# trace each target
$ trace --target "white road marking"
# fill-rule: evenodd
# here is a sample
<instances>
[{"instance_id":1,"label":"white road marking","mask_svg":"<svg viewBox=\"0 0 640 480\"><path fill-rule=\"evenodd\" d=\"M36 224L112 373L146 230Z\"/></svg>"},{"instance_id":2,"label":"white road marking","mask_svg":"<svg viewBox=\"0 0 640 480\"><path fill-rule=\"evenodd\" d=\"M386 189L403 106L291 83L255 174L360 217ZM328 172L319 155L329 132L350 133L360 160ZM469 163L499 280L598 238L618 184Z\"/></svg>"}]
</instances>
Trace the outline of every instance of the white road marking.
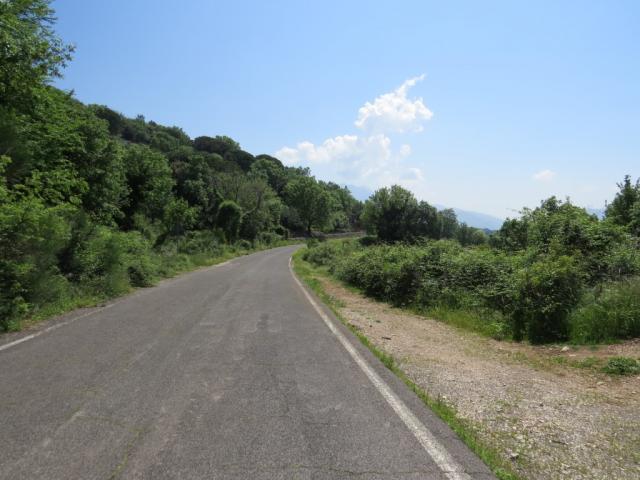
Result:
<instances>
[{"instance_id":1,"label":"white road marking","mask_svg":"<svg viewBox=\"0 0 640 480\"><path fill-rule=\"evenodd\" d=\"M5 344L0 346L0 351L10 348L19 344L37 337L45 333L52 331L69 324L81 319L105 310L113 306L115 304L108 304L98 310L91 311L63 322L58 323L35 333L26 336L11 342Z\"/></svg>"},{"instance_id":2,"label":"white road marking","mask_svg":"<svg viewBox=\"0 0 640 480\"><path fill-rule=\"evenodd\" d=\"M409 409L384 381L362 357L346 337L340 331L308 292L294 273L292 267L292 259L289 258L289 269L295 281L301 289L307 299L311 304L324 322L383 397L407 427L413 434L424 449L448 479L453 480L471 480L471 476L466 473L464 469L426 427Z\"/></svg>"},{"instance_id":3,"label":"white road marking","mask_svg":"<svg viewBox=\"0 0 640 480\"><path fill-rule=\"evenodd\" d=\"M187 277L187 274L179 276L181 277L163 279L159 284L152 288L143 289L135 293L120 298L114 299L114 302L106 305L96 310L91 311L79 316L63 322L58 323L42 330L29 335L27 335L16 340L2 345L0 345L0 352L32 339L51 331L79 320L103 311L113 306L127 298L136 297L153 289L154 288L163 287L167 284L173 283ZM232 264L232 263L237 257L221 263L188 272L190 274Z\"/></svg>"}]
</instances>

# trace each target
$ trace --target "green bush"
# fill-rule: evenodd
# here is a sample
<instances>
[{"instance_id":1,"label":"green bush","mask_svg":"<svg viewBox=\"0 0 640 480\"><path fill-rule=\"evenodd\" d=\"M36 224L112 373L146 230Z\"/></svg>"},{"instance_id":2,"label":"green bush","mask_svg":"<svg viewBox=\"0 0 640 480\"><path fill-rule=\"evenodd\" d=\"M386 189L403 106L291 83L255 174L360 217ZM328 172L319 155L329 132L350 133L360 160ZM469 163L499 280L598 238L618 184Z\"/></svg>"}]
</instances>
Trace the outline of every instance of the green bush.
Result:
<instances>
[{"instance_id":1,"label":"green bush","mask_svg":"<svg viewBox=\"0 0 640 480\"><path fill-rule=\"evenodd\" d=\"M553 257L542 257L530 266L519 271L515 277L516 287L516 292L511 316L513 332L516 339L522 339L526 335L531 342L536 343L564 340L568 339L569 329L568 316L578 301L581 291L583 275L577 268L573 259L567 256Z\"/></svg>"},{"instance_id":2,"label":"green bush","mask_svg":"<svg viewBox=\"0 0 640 480\"><path fill-rule=\"evenodd\" d=\"M309 239L307 242L307 248L303 254L303 259L316 265L325 266L331 266L336 259L340 259L347 255L355 249L355 243L351 240L343 240L319 243L314 239Z\"/></svg>"},{"instance_id":3,"label":"green bush","mask_svg":"<svg viewBox=\"0 0 640 480\"><path fill-rule=\"evenodd\" d=\"M241 250L250 250L254 247L250 241L243 239L241 239L235 243L235 247Z\"/></svg>"},{"instance_id":4,"label":"green bush","mask_svg":"<svg viewBox=\"0 0 640 480\"><path fill-rule=\"evenodd\" d=\"M583 296L579 306L571 315L569 319L572 341L580 343L591 343L609 341L616 339L634 338L640 336L640 278L636 278L600 285L594 288Z\"/></svg>"},{"instance_id":5,"label":"green bush","mask_svg":"<svg viewBox=\"0 0 640 480\"><path fill-rule=\"evenodd\" d=\"M237 240L242 220L242 208L236 203L232 201L224 201L219 205L217 216L217 225L221 228L225 235L227 242L232 243Z\"/></svg>"},{"instance_id":6,"label":"green bush","mask_svg":"<svg viewBox=\"0 0 640 480\"><path fill-rule=\"evenodd\" d=\"M635 375L640 373L640 362L632 358L626 357L613 357L608 360L607 364L603 368L603 372L614 375Z\"/></svg>"},{"instance_id":7,"label":"green bush","mask_svg":"<svg viewBox=\"0 0 640 480\"><path fill-rule=\"evenodd\" d=\"M256 236L256 241L260 244L268 246L273 245L280 241L282 238L281 236L273 232L261 232Z\"/></svg>"},{"instance_id":8,"label":"green bush","mask_svg":"<svg viewBox=\"0 0 640 480\"><path fill-rule=\"evenodd\" d=\"M68 280L62 275L58 266L58 255L64 250L71 238L71 225L69 220L77 211L70 206L46 207L39 199L27 198L13 203L4 202L0 204L0 330L7 329L11 321L27 314L30 310L37 309L53 299L62 298L69 294Z\"/></svg>"}]
</instances>

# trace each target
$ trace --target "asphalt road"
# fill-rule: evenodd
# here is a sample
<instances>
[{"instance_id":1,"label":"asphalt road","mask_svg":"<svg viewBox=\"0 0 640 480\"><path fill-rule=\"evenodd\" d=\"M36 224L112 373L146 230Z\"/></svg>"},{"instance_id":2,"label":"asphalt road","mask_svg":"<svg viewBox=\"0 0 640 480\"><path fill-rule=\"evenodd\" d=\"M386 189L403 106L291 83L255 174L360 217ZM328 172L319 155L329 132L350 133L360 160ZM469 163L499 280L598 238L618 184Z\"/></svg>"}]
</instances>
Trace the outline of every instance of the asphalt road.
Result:
<instances>
[{"instance_id":1,"label":"asphalt road","mask_svg":"<svg viewBox=\"0 0 640 480\"><path fill-rule=\"evenodd\" d=\"M99 308L77 311L42 325L37 330L0 338L0 479L273 479L494 479L485 466L394 376L387 370L323 307L315 307L292 275L288 264L295 247L284 247L236 259L225 264L187 274L117 300Z\"/></svg>"}]
</instances>

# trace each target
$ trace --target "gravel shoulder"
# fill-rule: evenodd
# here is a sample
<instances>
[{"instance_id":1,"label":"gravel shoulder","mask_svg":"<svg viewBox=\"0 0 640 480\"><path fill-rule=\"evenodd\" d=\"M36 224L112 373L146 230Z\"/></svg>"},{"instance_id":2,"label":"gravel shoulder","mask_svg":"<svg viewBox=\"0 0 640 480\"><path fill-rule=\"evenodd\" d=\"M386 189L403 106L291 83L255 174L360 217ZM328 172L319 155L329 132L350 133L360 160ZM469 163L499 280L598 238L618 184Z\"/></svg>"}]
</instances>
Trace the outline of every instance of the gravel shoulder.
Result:
<instances>
[{"instance_id":1,"label":"gravel shoulder","mask_svg":"<svg viewBox=\"0 0 640 480\"><path fill-rule=\"evenodd\" d=\"M360 331L376 346L394 357L408 377L434 398L438 398L456 409L460 417L468 422L482 440L493 446L513 464L513 469L526 479L640 479L640 376L611 377L585 365L618 355L640 358L640 342L636 341L595 348L556 346L538 347L490 339L369 299L341 285L338 281L322 275L318 278L325 292L334 298L343 318Z\"/></svg>"}]
</instances>

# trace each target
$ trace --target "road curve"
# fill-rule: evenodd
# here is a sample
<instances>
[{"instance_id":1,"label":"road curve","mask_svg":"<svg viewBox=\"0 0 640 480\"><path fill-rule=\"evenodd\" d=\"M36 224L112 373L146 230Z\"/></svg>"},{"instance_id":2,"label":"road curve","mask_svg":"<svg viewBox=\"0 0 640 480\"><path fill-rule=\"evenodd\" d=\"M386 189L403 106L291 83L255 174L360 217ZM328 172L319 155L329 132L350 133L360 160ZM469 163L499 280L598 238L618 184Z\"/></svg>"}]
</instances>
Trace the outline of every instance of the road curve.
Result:
<instances>
[{"instance_id":1,"label":"road curve","mask_svg":"<svg viewBox=\"0 0 640 480\"><path fill-rule=\"evenodd\" d=\"M27 480L154 479L494 479L487 467L393 375L383 367L330 313L301 288L290 272L288 261L296 247L284 247L254 254L166 281L153 288L144 289L99 308L74 312L41 326L35 331L0 338L0 479ZM438 448L430 451L429 441Z\"/></svg>"}]
</instances>

